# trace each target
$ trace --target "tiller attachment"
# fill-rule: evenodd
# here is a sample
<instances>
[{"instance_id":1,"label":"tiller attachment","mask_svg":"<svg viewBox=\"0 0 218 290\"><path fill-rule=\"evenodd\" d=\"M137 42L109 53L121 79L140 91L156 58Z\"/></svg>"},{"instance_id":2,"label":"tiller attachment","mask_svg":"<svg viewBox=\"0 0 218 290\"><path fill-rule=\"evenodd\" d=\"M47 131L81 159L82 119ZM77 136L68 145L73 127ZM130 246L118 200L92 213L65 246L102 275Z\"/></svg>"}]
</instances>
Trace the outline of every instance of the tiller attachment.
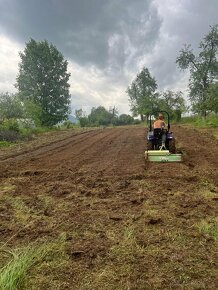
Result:
<instances>
[{"instance_id":1,"label":"tiller attachment","mask_svg":"<svg viewBox=\"0 0 218 290\"><path fill-rule=\"evenodd\" d=\"M148 161L155 162L181 162L182 160L182 154L172 154L168 151L170 150L148 150L146 151L145 152L145 157Z\"/></svg>"}]
</instances>

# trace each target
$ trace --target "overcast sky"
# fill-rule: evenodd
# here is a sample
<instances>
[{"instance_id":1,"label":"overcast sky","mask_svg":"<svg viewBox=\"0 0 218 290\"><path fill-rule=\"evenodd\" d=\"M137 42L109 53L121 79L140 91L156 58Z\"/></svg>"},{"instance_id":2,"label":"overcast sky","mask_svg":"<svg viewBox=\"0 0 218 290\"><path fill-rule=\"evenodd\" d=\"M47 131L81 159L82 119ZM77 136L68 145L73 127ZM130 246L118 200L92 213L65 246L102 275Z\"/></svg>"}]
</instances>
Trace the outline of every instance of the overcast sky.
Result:
<instances>
[{"instance_id":1,"label":"overcast sky","mask_svg":"<svg viewBox=\"0 0 218 290\"><path fill-rule=\"evenodd\" d=\"M16 92L14 86L18 69L19 57L18 53L24 49L26 43L31 38L38 40L47 40L55 45L69 62L70 79L73 111L77 108L82 108L88 112L92 106L102 105L108 108L115 105L121 114L129 111L128 97L125 92L127 87L145 64L157 81L159 90L171 89L176 90L183 90L185 95L187 94L187 86L188 74L180 71L176 66L175 61L179 51L185 43L192 44L193 48L197 50L199 42L208 31L210 25L218 24L218 0L212 0L0 0L0 92Z\"/></svg>"}]
</instances>

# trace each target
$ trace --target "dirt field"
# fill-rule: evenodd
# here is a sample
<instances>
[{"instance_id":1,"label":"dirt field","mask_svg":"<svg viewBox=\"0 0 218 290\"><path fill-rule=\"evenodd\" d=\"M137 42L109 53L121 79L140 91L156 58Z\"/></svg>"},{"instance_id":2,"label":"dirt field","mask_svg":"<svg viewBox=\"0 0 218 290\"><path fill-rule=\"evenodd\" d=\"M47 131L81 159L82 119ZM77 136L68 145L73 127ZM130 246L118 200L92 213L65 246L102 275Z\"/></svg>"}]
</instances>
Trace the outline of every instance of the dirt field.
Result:
<instances>
[{"instance_id":1,"label":"dirt field","mask_svg":"<svg viewBox=\"0 0 218 290\"><path fill-rule=\"evenodd\" d=\"M2 244L6 242L8 248L20 247L32 242L52 241L62 236L63 249L30 269L24 289L120 290L157 289L218 289L217 254L218 224L217 216L218 212L218 141L209 133L177 126L173 128L177 141L179 150L183 152L184 162L173 164L157 164L145 162L144 153L146 145L144 128L114 128L77 133L69 132L52 141L28 145L23 149L4 152L0 154L0 240ZM8 258L2 254L1 265Z\"/></svg>"}]
</instances>

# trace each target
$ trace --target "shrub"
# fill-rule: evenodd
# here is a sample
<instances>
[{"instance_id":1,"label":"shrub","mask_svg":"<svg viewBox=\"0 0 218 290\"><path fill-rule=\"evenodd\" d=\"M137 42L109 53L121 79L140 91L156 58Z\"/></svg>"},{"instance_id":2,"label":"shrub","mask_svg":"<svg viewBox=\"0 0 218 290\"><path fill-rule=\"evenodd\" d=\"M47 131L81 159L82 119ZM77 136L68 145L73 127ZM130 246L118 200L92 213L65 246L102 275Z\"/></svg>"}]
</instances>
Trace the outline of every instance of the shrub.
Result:
<instances>
[{"instance_id":1,"label":"shrub","mask_svg":"<svg viewBox=\"0 0 218 290\"><path fill-rule=\"evenodd\" d=\"M75 127L74 126L71 121L68 120L63 123L63 127L66 127L68 129Z\"/></svg>"},{"instance_id":2,"label":"shrub","mask_svg":"<svg viewBox=\"0 0 218 290\"><path fill-rule=\"evenodd\" d=\"M82 117L79 119L80 125L81 127L85 127L89 126L89 119L86 117Z\"/></svg>"},{"instance_id":3,"label":"shrub","mask_svg":"<svg viewBox=\"0 0 218 290\"><path fill-rule=\"evenodd\" d=\"M4 141L13 142L18 141L16 140L20 137L19 136L18 132L14 131L7 130L4 130L0 131L0 141Z\"/></svg>"},{"instance_id":4,"label":"shrub","mask_svg":"<svg viewBox=\"0 0 218 290\"><path fill-rule=\"evenodd\" d=\"M141 124L141 121L138 119L134 119L134 120L133 124L138 125L136 124Z\"/></svg>"},{"instance_id":5,"label":"shrub","mask_svg":"<svg viewBox=\"0 0 218 290\"><path fill-rule=\"evenodd\" d=\"M19 127L18 122L14 119L7 119L9 120L5 120L1 122L0 126L0 130L2 131L6 130L6 131L8 130L13 131L18 133L19 131Z\"/></svg>"},{"instance_id":6,"label":"shrub","mask_svg":"<svg viewBox=\"0 0 218 290\"><path fill-rule=\"evenodd\" d=\"M4 148L9 147L11 146L11 142L5 141L0 141L0 148Z\"/></svg>"},{"instance_id":7,"label":"shrub","mask_svg":"<svg viewBox=\"0 0 218 290\"><path fill-rule=\"evenodd\" d=\"M19 126L17 121L15 120L9 120L8 123L8 128L11 132L12 131L19 133Z\"/></svg>"}]
</instances>

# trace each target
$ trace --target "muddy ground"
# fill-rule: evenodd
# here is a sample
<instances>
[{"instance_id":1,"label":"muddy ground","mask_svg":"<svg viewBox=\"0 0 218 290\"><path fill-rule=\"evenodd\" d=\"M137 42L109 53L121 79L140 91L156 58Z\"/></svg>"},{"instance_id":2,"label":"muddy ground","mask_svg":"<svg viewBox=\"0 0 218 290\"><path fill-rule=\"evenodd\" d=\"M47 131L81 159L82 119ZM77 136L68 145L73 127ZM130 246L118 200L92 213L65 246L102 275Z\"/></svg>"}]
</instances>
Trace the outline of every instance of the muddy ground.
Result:
<instances>
[{"instance_id":1,"label":"muddy ground","mask_svg":"<svg viewBox=\"0 0 218 290\"><path fill-rule=\"evenodd\" d=\"M70 131L52 141L32 143L23 149L1 152L0 157L0 241L10 249L41 241L53 241L62 236L64 246L63 251L36 265L29 272L23 289L89 289L98 290L179 289L218 289L217 254L218 223L217 219L218 207L218 141L208 132L175 126L173 130L177 139L177 146L183 153L184 163L158 164L145 162L144 155L146 145L144 128L114 128L75 133ZM6 257L2 255L1 264L5 263Z\"/></svg>"}]
</instances>

